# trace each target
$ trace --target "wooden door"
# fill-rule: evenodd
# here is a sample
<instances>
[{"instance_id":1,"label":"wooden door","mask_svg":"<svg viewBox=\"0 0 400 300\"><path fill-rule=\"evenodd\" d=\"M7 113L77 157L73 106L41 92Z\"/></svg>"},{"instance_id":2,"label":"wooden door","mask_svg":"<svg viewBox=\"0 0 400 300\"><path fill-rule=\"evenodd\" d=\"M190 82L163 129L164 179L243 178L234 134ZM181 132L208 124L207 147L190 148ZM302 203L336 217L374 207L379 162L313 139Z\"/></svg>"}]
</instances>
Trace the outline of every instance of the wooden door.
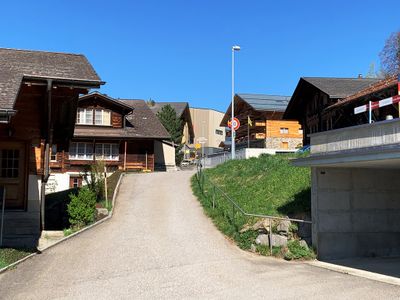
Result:
<instances>
[{"instance_id":1,"label":"wooden door","mask_svg":"<svg viewBox=\"0 0 400 300\"><path fill-rule=\"evenodd\" d=\"M284 149L288 149L289 147L288 142L282 142L282 148Z\"/></svg>"},{"instance_id":2,"label":"wooden door","mask_svg":"<svg viewBox=\"0 0 400 300\"><path fill-rule=\"evenodd\" d=\"M5 142L0 144L0 185L6 187L6 198L5 209L25 209L25 185L26 179L25 156L25 144L18 142Z\"/></svg>"}]
</instances>

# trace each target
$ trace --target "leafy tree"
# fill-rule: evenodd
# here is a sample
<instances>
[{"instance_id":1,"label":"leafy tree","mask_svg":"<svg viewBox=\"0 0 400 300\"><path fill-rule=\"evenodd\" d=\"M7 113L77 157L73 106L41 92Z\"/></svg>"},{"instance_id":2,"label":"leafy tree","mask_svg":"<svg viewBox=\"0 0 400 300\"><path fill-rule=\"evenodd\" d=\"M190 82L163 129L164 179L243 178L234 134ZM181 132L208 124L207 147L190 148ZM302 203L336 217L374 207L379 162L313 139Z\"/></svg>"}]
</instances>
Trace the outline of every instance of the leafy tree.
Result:
<instances>
[{"instance_id":1,"label":"leafy tree","mask_svg":"<svg viewBox=\"0 0 400 300\"><path fill-rule=\"evenodd\" d=\"M179 166L183 156L181 152L182 147L183 147L182 143L183 131L183 125L182 121L178 116L175 110L171 105L167 104L157 113L157 115L161 122L171 136L171 140L175 145L175 154L176 162Z\"/></svg>"},{"instance_id":2,"label":"leafy tree","mask_svg":"<svg viewBox=\"0 0 400 300\"><path fill-rule=\"evenodd\" d=\"M396 75L400 73L400 30L392 33L386 41L384 47L379 55L381 60L381 65L382 73L386 76Z\"/></svg>"},{"instance_id":3,"label":"leafy tree","mask_svg":"<svg viewBox=\"0 0 400 300\"><path fill-rule=\"evenodd\" d=\"M370 62L372 63L370 64L368 72L365 77L368 78L378 78L379 76L375 70L375 64L374 62Z\"/></svg>"}]
</instances>

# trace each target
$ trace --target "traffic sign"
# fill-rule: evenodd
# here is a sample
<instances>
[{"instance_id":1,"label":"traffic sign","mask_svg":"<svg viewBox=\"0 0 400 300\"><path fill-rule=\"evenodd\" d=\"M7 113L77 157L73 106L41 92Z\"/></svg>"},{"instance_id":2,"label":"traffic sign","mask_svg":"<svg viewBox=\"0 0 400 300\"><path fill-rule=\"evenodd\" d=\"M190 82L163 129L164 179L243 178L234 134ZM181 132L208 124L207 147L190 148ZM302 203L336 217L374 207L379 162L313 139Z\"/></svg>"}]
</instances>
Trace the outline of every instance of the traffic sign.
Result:
<instances>
[{"instance_id":1,"label":"traffic sign","mask_svg":"<svg viewBox=\"0 0 400 300\"><path fill-rule=\"evenodd\" d=\"M228 123L228 127L231 128L232 128L232 122L233 124L233 130L236 131L240 126L240 122L235 116L233 119L233 122L229 120Z\"/></svg>"}]
</instances>

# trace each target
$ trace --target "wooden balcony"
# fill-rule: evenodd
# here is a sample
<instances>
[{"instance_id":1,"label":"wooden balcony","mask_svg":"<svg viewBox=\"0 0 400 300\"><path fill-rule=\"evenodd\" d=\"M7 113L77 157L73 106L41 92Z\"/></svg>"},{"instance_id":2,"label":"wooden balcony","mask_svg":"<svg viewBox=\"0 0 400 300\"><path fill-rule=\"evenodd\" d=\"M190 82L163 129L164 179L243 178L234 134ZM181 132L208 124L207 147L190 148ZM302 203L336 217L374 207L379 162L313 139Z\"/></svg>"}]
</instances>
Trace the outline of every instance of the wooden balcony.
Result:
<instances>
[{"instance_id":1,"label":"wooden balcony","mask_svg":"<svg viewBox=\"0 0 400 300\"><path fill-rule=\"evenodd\" d=\"M114 166L120 169L125 170L149 170L154 171L154 154L126 154L126 161L123 153L121 153L118 160L105 160L106 166ZM50 161L50 166L52 170L58 170L62 172L69 171L75 167L81 167L95 163L95 158L91 159L70 159L67 152L59 152L56 156L56 160Z\"/></svg>"}]
</instances>

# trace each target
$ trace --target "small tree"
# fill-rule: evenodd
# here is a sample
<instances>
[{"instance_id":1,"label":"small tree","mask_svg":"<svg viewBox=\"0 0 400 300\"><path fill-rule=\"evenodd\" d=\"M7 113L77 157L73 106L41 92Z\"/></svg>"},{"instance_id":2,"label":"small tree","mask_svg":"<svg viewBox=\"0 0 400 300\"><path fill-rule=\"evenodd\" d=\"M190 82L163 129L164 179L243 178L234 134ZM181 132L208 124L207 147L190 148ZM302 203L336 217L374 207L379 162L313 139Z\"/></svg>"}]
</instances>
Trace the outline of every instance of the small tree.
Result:
<instances>
[{"instance_id":1,"label":"small tree","mask_svg":"<svg viewBox=\"0 0 400 300\"><path fill-rule=\"evenodd\" d=\"M381 67L383 75L387 77L387 76L396 75L400 73L400 31L392 33L386 41L384 47L379 55L381 60Z\"/></svg>"},{"instance_id":2,"label":"small tree","mask_svg":"<svg viewBox=\"0 0 400 300\"><path fill-rule=\"evenodd\" d=\"M104 166L105 166L104 162L100 160L96 160L96 162L97 163L86 166L84 172L83 177L88 188L95 193L97 201L100 202L104 197L105 192L104 185Z\"/></svg>"},{"instance_id":3,"label":"small tree","mask_svg":"<svg viewBox=\"0 0 400 300\"><path fill-rule=\"evenodd\" d=\"M162 124L171 136L172 142L176 145L175 150L175 154L176 164L180 164L183 156L181 152L182 147L183 127L182 121L177 115L176 111L172 106L168 104L163 107L157 114L157 115L160 120Z\"/></svg>"}]
</instances>

